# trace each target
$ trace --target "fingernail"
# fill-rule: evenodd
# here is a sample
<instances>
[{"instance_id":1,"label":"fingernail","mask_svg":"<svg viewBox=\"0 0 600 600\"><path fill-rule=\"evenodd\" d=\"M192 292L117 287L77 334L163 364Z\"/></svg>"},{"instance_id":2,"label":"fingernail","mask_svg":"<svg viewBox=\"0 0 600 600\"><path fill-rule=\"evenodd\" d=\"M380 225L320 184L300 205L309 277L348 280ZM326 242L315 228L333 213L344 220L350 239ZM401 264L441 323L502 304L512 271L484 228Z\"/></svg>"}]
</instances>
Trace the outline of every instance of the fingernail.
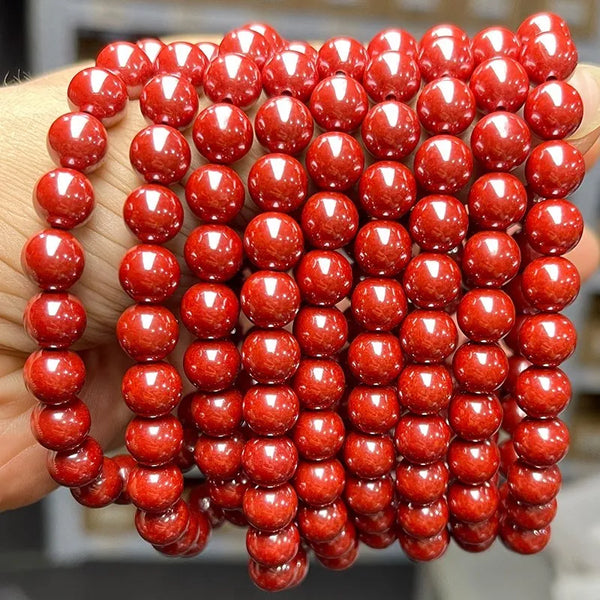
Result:
<instances>
[{"instance_id":1,"label":"fingernail","mask_svg":"<svg viewBox=\"0 0 600 600\"><path fill-rule=\"evenodd\" d=\"M568 82L571 85L579 92L583 102L584 110L582 123L575 133L569 138L569 142L575 146L583 153L587 152L600 136L600 67L595 65L585 64L579 64Z\"/></svg>"}]
</instances>

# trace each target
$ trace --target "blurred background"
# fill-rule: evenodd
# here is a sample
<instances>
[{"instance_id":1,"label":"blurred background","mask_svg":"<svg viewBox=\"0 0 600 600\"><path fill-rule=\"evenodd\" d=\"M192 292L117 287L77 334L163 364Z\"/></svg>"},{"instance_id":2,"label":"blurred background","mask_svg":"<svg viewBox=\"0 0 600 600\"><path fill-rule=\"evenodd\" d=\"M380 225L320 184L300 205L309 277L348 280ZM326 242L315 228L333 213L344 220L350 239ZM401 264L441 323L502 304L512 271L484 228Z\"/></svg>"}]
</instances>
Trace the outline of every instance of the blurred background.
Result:
<instances>
[{"instance_id":1,"label":"blurred background","mask_svg":"<svg viewBox=\"0 0 600 600\"><path fill-rule=\"evenodd\" d=\"M6 82L54 69L81 59L92 59L103 45L112 40L197 32L218 34L252 20L271 22L287 39L325 39L337 34L351 35L366 43L381 28L395 26L407 29L418 37L433 24L452 21L472 34L489 25L502 24L515 29L525 16L544 9L556 12L568 20L583 62L600 62L600 17L597 0L218 0L31 0L24 2L3 0L0 22L0 73ZM315 565L301 588L282 594L287 598L310 598L317 594L331 598L375 597L402 600L496 600L511 594L517 599L600 600L600 518L596 506L600 483L594 476L600 469L600 274L583 287L579 301L568 311L581 333L577 354L565 367L573 380L574 400L566 415L572 430L572 448L564 466L565 486L559 497L560 510L553 527L553 541L540 557L522 557L509 554L498 544L482 555L471 556L453 548L436 564L418 568L405 560L397 546L378 553L363 552L357 566L344 573L330 573ZM220 529L201 558L185 563L162 559L134 533L131 508L118 506L90 512L77 505L64 489L33 506L0 515L0 600L37 600L126 598L163 599L168 593L226 599L267 597L248 583L243 532L232 527ZM591 172L575 198L589 224L599 224L600 167Z\"/></svg>"}]
</instances>

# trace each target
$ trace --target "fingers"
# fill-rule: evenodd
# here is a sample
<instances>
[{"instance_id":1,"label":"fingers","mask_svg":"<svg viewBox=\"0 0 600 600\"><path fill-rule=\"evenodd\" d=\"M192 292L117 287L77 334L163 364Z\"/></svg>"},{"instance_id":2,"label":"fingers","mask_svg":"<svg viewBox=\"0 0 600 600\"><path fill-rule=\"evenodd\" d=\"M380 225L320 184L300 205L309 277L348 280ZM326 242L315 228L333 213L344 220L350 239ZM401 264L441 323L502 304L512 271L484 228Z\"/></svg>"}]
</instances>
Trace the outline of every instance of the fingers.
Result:
<instances>
[{"instance_id":1,"label":"fingers","mask_svg":"<svg viewBox=\"0 0 600 600\"><path fill-rule=\"evenodd\" d=\"M600 67L595 65L579 64L568 82L580 93L584 107L583 120L576 132L568 140L576 147L587 157L593 160L586 160L586 164L591 165L599 153L596 143L600 137ZM590 158L586 155L591 152Z\"/></svg>"}]
</instances>

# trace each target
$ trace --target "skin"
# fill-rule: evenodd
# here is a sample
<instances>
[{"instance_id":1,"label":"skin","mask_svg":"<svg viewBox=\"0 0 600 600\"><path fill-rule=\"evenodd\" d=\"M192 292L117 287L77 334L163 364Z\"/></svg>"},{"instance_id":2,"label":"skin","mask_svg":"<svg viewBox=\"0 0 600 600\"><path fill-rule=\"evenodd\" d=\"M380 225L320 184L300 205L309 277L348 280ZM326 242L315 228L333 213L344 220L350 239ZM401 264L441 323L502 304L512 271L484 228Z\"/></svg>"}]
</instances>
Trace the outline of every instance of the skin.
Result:
<instances>
[{"instance_id":1,"label":"skin","mask_svg":"<svg viewBox=\"0 0 600 600\"><path fill-rule=\"evenodd\" d=\"M37 444L30 430L30 413L36 401L25 389L21 370L27 355L37 347L22 330L22 316L27 300L38 290L22 273L20 262L21 248L28 237L44 226L32 208L31 191L42 173L55 167L47 155L45 144L47 130L54 119L69 110L66 98L66 90L71 77L85 65L74 65L60 71L0 90L0 103L4 133L0 137L0 154L3 166L0 178L0 343L0 511L36 502L55 487L46 470L46 451ZM77 349L81 350L87 367L87 382L82 394L92 413L92 434L107 449L121 446L124 428L131 415L120 397L120 378L129 363L114 340L114 328L120 312L132 302L120 288L117 274L120 258L136 240L124 225L121 212L126 195L141 183L129 165L128 152L130 140L145 124L136 101L132 102L123 121L109 130L109 149L105 164L90 176L96 195L96 208L89 223L75 232L85 249L86 267L82 278L71 290L82 299L88 314L88 328ZM579 66L571 82L583 95L585 107L584 122L574 137L575 143L585 154L589 168L600 154L600 67ZM586 227L582 241L570 256L585 279L598 267L600 248L596 235ZM196 221L187 217L182 232L167 246L181 257L184 240ZM244 180L250 165L263 151L255 146L246 159L236 166ZM189 339L183 331L173 362L180 365L182 351ZM194 152L190 172L200 164L198 153ZM248 208L243 216L248 219L253 209ZM182 186L173 187L182 196Z\"/></svg>"}]
</instances>

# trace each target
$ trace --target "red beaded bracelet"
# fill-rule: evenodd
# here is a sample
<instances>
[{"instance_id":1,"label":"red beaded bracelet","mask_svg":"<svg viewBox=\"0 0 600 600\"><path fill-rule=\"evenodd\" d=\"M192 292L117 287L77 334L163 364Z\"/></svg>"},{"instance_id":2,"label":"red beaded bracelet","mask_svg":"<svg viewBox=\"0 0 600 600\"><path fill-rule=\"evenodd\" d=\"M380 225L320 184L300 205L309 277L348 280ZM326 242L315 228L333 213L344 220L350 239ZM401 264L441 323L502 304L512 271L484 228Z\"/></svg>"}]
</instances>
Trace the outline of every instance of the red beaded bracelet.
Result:
<instances>
[{"instance_id":1,"label":"red beaded bracelet","mask_svg":"<svg viewBox=\"0 0 600 600\"><path fill-rule=\"evenodd\" d=\"M50 227L29 239L22 253L26 272L43 290L27 304L24 326L41 348L28 358L24 372L27 387L40 402L31 415L34 435L49 452L49 473L86 507L132 502L139 534L165 555L190 556L203 551L212 529L227 521L246 528L250 578L263 590L283 590L299 584L307 573L309 549L324 566L338 571L355 563L360 543L382 549L397 541L412 560L427 561L442 556L451 539L468 552L484 551L499 537L508 548L527 555L546 546L562 477L557 465L567 451L570 436L559 415L571 398L571 385L559 365L575 351L576 329L560 312L577 297L579 272L563 255L577 244L584 228L580 211L565 198L581 184L585 169L582 154L565 140L580 124L584 109L577 91L565 82L577 64L577 53L564 19L545 12L525 19L515 34L499 26L486 29L472 39L452 24L432 27L419 43L403 29L386 29L365 47L350 37L330 38L318 51L304 41L287 42L270 26L255 22L226 33L220 45L152 40L110 43L68 86L73 110L51 124L47 147L59 167L39 179L34 195L36 209ZM140 242L123 256L118 280L135 303L120 316L115 333L123 350L135 362L123 376L122 398L134 414L124 437L129 454L108 458L89 434L91 415L79 397L86 371L81 358L68 348L83 335L87 320L81 302L67 291L83 272L83 249L69 230L85 222L94 206L93 190L85 174L99 166L106 152L107 128L123 117L128 98L139 99L141 113L151 123L130 142L130 162L145 182L124 200L124 221ZM185 240L183 258L197 282L184 292L176 313L163 306L178 290L181 270L176 256L162 245L180 234L184 209L171 184L182 183L189 209L200 222ZM197 391L182 398L183 381L168 357L178 342L179 321L197 338L184 351L183 370ZM254 137L267 152L252 164L244 182L234 167L252 149ZM205 479L184 493L184 473L196 466ZM203 163L190 174L191 148L182 131L187 129ZM257 215L239 220L247 197L245 183ZM213 103L199 111L199 91ZM258 103L253 120L244 112Z\"/></svg>"}]
</instances>

